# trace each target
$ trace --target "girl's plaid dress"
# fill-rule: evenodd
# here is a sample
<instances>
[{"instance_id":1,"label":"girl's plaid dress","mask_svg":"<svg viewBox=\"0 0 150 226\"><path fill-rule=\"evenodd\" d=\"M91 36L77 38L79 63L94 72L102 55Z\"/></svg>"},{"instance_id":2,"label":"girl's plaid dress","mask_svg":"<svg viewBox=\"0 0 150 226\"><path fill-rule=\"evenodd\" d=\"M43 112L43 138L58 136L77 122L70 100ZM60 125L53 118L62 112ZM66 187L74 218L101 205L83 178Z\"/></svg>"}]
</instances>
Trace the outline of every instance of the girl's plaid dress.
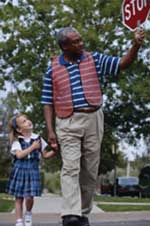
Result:
<instances>
[{"instance_id":1,"label":"girl's plaid dress","mask_svg":"<svg viewBox=\"0 0 150 226\"><path fill-rule=\"evenodd\" d=\"M15 155L14 156L13 166L10 175L9 181L6 190L6 192L17 197L23 197L40 196L41 194L41 184L39 168L39 163L41 152L40 154L41 149L37 149L33 151L30 154L25 157L21 159L17 159ZM18 140L21 146L22 150L23 150L29 147L36 140L41 138L38 136L39 137L33 136L37 138L32 139L31 138L29 142L27 142L22 138L18 138Z\"/></svg>"}]
</instances>

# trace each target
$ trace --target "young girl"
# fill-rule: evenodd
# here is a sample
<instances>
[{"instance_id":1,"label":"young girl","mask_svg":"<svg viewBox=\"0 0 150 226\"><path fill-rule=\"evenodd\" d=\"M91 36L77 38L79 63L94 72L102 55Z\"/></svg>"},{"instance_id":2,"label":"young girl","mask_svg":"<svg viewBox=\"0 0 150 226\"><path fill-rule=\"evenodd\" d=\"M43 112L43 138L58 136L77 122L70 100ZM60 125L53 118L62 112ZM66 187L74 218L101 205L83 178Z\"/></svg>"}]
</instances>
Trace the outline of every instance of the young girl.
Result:
<instances>
[{"instance_id":1,"label":"young girl","mask_svg":"<svg viewBox=\"0 0 150 226\"><path fill-rule=\"evenodd\" d=\"M26 115L22 114L18 114L17 116L12 118L9 123L10 133L11 152L14 157L13 167L12 168L8 185L6 191L8 193L15 196L16 225L14 226L32 226L32 209L34 202L34 196L41 196L41 186L39 168L39 162L41 154L45 158L50 158L55 155L55 151L46 151L47 143L38 135L32 132L33 130L33 126L32 122L28 119ZM26 210L23 223L23 203L24 199L25 201Z\"/></svg>"}]
</instances>

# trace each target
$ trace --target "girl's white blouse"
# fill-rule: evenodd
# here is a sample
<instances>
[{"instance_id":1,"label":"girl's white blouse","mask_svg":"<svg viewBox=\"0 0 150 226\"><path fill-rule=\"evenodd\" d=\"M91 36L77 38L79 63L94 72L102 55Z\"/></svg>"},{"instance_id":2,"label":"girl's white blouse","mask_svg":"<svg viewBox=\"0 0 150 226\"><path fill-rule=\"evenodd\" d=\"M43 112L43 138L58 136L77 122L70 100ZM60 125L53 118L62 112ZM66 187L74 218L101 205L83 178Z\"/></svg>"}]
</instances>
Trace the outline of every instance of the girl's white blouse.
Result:
<instances>
[{"instance_id":1,"label":"girl's white blouse","mask_svg":"<svg viewBox=\"0 0 150 226\"><path fill-rule=\"evenodd\" d=\"M22 150L21 145L19 141L15 140L12 144L10 152L11 152L11 154L15 155L16 154L16 150L20 150L21 151ZM22 136L18 136L18 138L23 138L26 142L30 142L32 140L30 139L35 139L39 137L39 135L34 133L32 133L31 137L27 138L26 138ZM40 136L41 142L41 150L44 150L48 145L46 141L41 137Z\"/></svg>"}]
</instances>

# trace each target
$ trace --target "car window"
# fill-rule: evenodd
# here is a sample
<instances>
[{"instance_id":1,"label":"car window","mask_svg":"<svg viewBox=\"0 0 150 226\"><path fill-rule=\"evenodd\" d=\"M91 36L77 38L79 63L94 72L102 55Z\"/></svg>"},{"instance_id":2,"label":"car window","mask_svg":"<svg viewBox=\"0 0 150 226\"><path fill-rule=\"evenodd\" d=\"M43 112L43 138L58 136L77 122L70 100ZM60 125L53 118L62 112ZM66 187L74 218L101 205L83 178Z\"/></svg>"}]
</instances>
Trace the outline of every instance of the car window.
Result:
<instances>
[{"instance_id":1,"label":"car window","mask_svg":"<svg viewBox=\"0 0 150 226\"><path fill-rule=\"evenodd\" d=\"M134 177L136 178L132 177L128 177L130 178L119 178L118 180L118 184L121 185L135 185L139 184L139 182L138 178Z\"/></svg>"}]
</instances>

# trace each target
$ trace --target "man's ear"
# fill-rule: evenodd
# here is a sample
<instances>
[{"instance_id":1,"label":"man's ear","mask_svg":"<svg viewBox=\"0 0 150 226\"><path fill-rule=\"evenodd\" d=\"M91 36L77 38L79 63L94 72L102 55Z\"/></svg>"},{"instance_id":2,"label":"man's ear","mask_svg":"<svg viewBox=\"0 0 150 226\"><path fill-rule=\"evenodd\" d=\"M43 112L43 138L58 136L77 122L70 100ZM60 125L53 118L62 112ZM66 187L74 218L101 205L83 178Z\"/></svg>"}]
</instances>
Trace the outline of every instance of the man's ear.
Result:
<instances>
[{"instance_id":1,"label":"man's ear","mask_svg":"<svg viewBox=\"0 0 150 226\"><path fill-rule=\"evenodd\" d=\"M68 43L66 42L61 45L61 49L64 51L68 50Z\"/></svg>"}]
</instances>

